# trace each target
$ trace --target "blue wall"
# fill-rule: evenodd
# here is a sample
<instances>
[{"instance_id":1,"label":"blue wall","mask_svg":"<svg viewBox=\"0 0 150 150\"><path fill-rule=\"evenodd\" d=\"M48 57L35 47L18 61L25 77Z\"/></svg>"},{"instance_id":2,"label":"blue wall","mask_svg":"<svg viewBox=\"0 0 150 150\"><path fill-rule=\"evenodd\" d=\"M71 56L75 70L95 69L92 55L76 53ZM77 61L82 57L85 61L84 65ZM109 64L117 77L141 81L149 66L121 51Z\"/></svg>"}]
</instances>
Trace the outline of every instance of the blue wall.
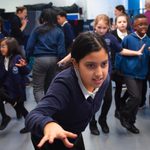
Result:
<instances>
[{"instance_id":1,"label":"blue wall","mask_svg":"<svg viewBox=\"0 0 150 150\"><path fill-rule=\"evenodd\" d=\"M131 13L134 15L138 14L140 9L140 0L128 0L128 7L129 13L128 11L129 15Z\"/></svg>"}]
</instances>

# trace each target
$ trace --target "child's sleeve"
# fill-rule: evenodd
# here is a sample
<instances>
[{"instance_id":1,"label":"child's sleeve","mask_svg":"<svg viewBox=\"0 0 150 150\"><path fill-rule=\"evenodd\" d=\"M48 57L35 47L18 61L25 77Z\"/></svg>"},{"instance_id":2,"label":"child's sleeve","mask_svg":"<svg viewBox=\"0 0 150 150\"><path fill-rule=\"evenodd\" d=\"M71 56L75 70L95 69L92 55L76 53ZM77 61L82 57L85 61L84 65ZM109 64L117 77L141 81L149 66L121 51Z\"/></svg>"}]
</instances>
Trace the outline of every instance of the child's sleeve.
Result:
<instances>
[{"instance_id":1,"label":"child's sleeve","mask_svg":"<svg viewBox=\"0 0 150 150\"><path fill-rule=\"evenodd\" d=\"M28 58L32 56L33 55L34 47L36 43L37 39L37 33L35 28L31 33L31 35L30 35L27 43L26 52L26 57Z\"/></svg>"},{"instance_id":2,"label":"child's sleeve","mask_svg":"<svg viewBox=\"0 0 150 150\"><path fill-rule=\"evenodd\" d=\"M114 50L116 51L114 52L121 52L123 48L122 47L122 46L119 42L114 35L110 35L112 36L110 37L111 43L110 48Z\"/></svg>"},{"instance_id":3,"label":"child's sleeve","mask_svg":"<svg viewBox=\"0 0 150 150\"><path fill-rule=\"evenodd\" d=\"M122 40L122 44L121 42L123 48L127 48L128 50L128 37L126 37Z\"/></svg>"},{"instance_id":4,"label":"child's sleeve","mask_svg":"<svg viewBox=\"0 0 150 150\"><path fill-rule=\"evenodd\" d=\"M40 101L35 109L30 112L26 118L26 125L29 130L33 133L35 134L42 135L43 133L44 128L46 124L52 122L56 122L56 120L54 120L53 116L62 110L67 107L68 104L70 99L71 99L69 88L66 83L59 80L53 82L47 92L47 93L44 98Z\"/></svg>"},{"instance_id":5,"label":"child's sleeve","mask_svg":"<svg viewBox=\"0 0 150 150\"><path fill-rule=\"evenodd\" d=\"M65 44L63 31L60 30L57 40L58 45L57 50L59 59L62 59L66 54Z\"/></svg>"}]
</instances>

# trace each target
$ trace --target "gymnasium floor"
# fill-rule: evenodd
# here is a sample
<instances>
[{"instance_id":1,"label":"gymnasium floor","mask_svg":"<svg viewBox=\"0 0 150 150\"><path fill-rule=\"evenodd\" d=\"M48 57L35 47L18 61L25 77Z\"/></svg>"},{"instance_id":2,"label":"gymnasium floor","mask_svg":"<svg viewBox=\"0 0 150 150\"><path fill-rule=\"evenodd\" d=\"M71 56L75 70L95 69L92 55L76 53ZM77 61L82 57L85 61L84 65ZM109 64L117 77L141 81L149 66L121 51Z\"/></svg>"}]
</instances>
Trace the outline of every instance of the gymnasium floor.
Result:
<instances>
[{"instance_id":1,"label":"gymnasium floor","mask_svg":"<svg viewBox=\"0 0 150 150\"><path fill-rule=\"evenodd\" d=\"M139 110L137 120L137 127L141 130L140 134L137 135L130 133L120 125L120 122L114 116L114 103L113 103L110 111L108 117L108 123L110 128L110 132L111 133L107 134L102 133L100 128L99 126L100 132L101 132L99 136L95 136L90 134L90 132L88 126L83 134L86 150L149 150L150 144L150 109L147 101L147 106L145 109ZM30 134L20 134L19 131L24 125L24 119L18 120L16 119L15 112L12 107L8 104L6 104L7 113L12 117L12 119L10 123L6 129L2 131L0 131L0 150L33 150L33 147L30 140ZM27 89L27 102L25 103L26 107L29 111L33 109L36 105L36 104L33 97L32 91L32 87L28 86ZM99 111L97 114L98 115ZM0 120L1 122L1 117Z\"/></svg>"}]
</instances>

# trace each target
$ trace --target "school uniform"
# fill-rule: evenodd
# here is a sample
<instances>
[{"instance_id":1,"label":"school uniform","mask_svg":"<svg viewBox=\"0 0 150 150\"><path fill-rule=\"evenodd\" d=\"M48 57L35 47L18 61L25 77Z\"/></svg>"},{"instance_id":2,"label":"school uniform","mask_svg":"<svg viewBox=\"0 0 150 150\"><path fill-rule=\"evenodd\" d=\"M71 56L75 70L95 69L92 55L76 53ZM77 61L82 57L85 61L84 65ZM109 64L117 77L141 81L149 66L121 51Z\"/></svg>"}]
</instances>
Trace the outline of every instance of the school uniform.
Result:
<instances>
[{"instance_id":1,"label":"school uniform","mask_svg":"<svg viewBox=\"0 0 150 150\"><path fill-rule=\"evenodd\" d=\"M18 41L19 45L24 45L25 43L25 38L26 40L24 32L23 31L22 32L20 28L22 27L22 23L20 18L16 15L14 15L10 21L11 25L11 33L10 33L12 37L13 37Z\"/></svg>"},{"instance_id":2,"label":"school uniform","mask_svg":"<svg viewBox=\"0 0 150 150\"><path fill-rule=\"evenodd\" d=\"M148 73L149 59L150 51L149 53L148 48L150 45L150 40L146 34L141 38L134 32L125 37L122 43L122 45L124 48L131 49L136 51L140 49L144 43L146 45L144 49L144 50L140 56L131 56L129 57L120 55L120 59L118 59L116 60L117 64L117 68L124 74L124 80L127 86L128 91L129 95L129 99L124 106L121 111L122 116L125 120L131 124L134 124L136 120L136 116L140 102L141 102L142 91L143 81L145 80Z\"/></svg>"},{"instance_id":3,"label":"school uniform","mask_svg":"<svg viewBox=\"0 0 150 150\"><path fill-rule=\"evenodd\" d=\"M1 68L0 79L1 85L5 91L6 93L10 98L9 102L7 99L6 101L12 104L15 102L17 102L16 108L17 110L15 111L19 111L20 114L21 112L24 117L26 116L28 112L27 111L24 107L23 103L26 99L25 86L25 75L27 75L30 71L26 66L22 67L18 67L17 68L16 63L19 63L19 59L23 58L19 55L15 55L17 56L11 56L8 58L2 57L1 61L0 62L0 70Z\"/></svg>"},{"instance_id":4,"label":"school uniform","mask_svg":"<svg viewBox=\"0 0 150 150\"><path fill-rule=\"evenodd\" d=\"M64 35L61 29L55 26L50 30L47 32L43 34L40 34L40 30L42 30L43 29L45 25L40 25L33 30L29 38L27 45L27 56L28 58L32 56L34 57L33 72L33 91L36 102L38 102L42 99L50 84L52 80L56 73L57 65L58 60L63 58L66 54L65 46L64 41Z\"/></svg>"},{"instance_id":5,"label":"school uniform","mask_svg":"<svg viewBox=\"0 0 150 150\"><path fill-rule=\"evenodd\" d=\"M65 21L63 24L62 26L61 24L62 29L64 33L65 42L65 46L66 50L70 50L69 49L71 46L73 42L74 36L73 30L72 27L68 22L69 21Z\"/></svg>"},{"instance_id":6,"label":"school uniform","mask_svg":"<svg viewBox=\"0 0 150 150\"><path fill-rule=\"evenodd\" d=\"M25 47L27 40L27 36L24 31L21 30L22 24L22 22L20 18L16 15L14 15L11 19L10 21L11 25L11 32L10 33L11 37L14 37L18 42L20 46L21 52L24 57L26 56L26 52Z\"/></svg>"},{"instance_id":7,"label":"school uniform","mask_svg":"<svg viewBox=\"0 0 150 150\"><path fill-rule=\"evenodd\" d=\"M8 33L4 30L2 31L0 31L0 40L3 39L3 38L8 36Z\"/></svg>"},{"instance_id":8,"label":"school uniform","mask_svg":"<svg viewBox=\"0 0 150 150\"><path fill-rule=\"evenodd\" d=\"M7 89L8 93L12 98L17 99L19 97L21 98L19 99L23 101L26 100L25 88L25 84L24 79L25 75L27 75L30 71L26 66L22 67L19 68L14 64L19 63L19 59L23 58L19 55L17 55L13 57L10 57L8 61L9 61L8 64L8 70L6 70L4 66L5 62L6 59L4 57L3 60L1 62L0 67L2 68L1 73L4 76L1 79L4 88L5 87Z\"/></svg>"},{"instance_id":9,"label":"school uniform","mask_svg":"<svg viewBox=\"0 0 150 150\"><path fill-rule=\"evenodd\" d=\"M115 59L119 59L117 58L121 56L120 55L119 53L115 53L115 51L112 52L114 52L113 55L113 69L111 77L114 82L115 80L115 86L116 84L114 96L115 98L115 103L116 107L115 112L115 117L119 118L120 117L119 112L119 111L124 104L129 95L128 94L127 89L125 92L123 96L121 97L122 90L122 86L124 83L124 81L123 74L122 74L117 70L115 68ZM120 44L126 35L127 36L130 32L128 31L124 33L123 33L118 29L115 30L111 32L115 37L116 37L119 42Z\"/></svg>"},{"instance_id":10,"label":"school uniform","mask_svg":"<svg viewBox=\"0 0 150 150\"><path fill-rule=\"evenodd\" d=\"M32 141L34 141L34 145L37 144L42 137L43 135L43 131L46 124L53 121L58 123L65 130L72 132L76 134L80 137L81 134L85 129L94 114L98 111L101 104L102 99L107 88L109 81L109 75L107 78L99 89L94 93L88 93L88 92L83 85L81 81L80 77L73 67L69 67L69 68L61 72L55 77L46 94L43 99L39 102L36 108L30 112L26 119L26 127L31 131L32 135ZM57 142L53 144L48 144L48 147L46 148L43 147L41 150L57 150L57 146L62 144L61 140L56 140ZM58 147L62 150L69 150L63 146ZM78 141L72 139L70 139L74 143ZM81 145L80 145L81 149L85 146ZM80 150L80 148L76 149ZM82 143L80 139L80 142ZM36 146L35 149L37 149Z\"/></svg>"}]
</instances>

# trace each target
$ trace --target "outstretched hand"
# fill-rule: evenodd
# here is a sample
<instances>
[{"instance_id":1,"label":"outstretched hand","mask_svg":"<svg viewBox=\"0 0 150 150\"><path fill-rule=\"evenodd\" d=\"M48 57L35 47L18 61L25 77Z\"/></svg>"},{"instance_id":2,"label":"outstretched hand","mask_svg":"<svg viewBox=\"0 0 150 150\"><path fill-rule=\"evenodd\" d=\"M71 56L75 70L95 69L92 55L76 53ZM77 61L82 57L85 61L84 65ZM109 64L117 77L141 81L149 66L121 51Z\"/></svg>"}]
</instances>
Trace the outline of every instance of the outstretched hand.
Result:
<instances>
[{"instance_id":1,"label":"outstretched hand","mask_svg":"<svg viewBox=\"0 0 150 150\"><path fill-rule=\"evenodd\" d=\"M71 60L71 54L69 52L69 54L57 63L59 67L61 67L67 65Z\"/></svg>"},{"instance_id":2,"label":"outstretched hand","mask_svg":"<svg viewBox=\"0 0 150 150\"><path fill-rule=\"evenodd\" d=\"M44 143L48 141L51 145L53 143L55 139L59 139L62 140L62 141L67 148L71 148L75 145L73 144L70 142L69 142L68 138L72 138L73 139L77 138L77 134L72 133L64 130L60 125L54 122L50 122L52 123L48 123L44 128L44 136L41 140L37 146L40 148L41 147L45 144Z\"/></svg>"},{"instance_id":3,"label":"outstretched hand","mask_svg":"<svg viewBox=\"0 0 150 150\"><path fill-rule=\"evenodd\" d=\"M27 65L27 64L26 60L22 59L21 60L20 58L19 63L14 64L18 67L23 67Z\"/></svg>"},{"instance_id":4,"label":"outstretched hand","mask_svg":"<svg viewBox=\"0 0 150 150\"><path fill-rule=\"evenodd\" d=\"M144 47L145 49L146 44L143 44L142 46L137 52L138 55L142 55L143 53Z\"/></svg>"}]
</instances>

